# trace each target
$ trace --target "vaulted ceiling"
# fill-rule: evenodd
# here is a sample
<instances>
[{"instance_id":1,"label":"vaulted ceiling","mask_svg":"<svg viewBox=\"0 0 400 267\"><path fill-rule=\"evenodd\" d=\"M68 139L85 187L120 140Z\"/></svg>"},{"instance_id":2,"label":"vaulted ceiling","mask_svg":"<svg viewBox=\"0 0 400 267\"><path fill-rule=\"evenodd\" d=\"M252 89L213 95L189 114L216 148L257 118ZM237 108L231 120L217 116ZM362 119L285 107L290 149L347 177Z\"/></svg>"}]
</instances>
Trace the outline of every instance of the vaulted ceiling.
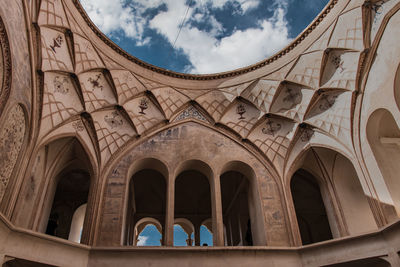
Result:
<instances>
[{"instance_id":1,"label":"vaulted ceiling","mask_svg":"<svg viewBox=\"0 0 400 267\"><path fill-rule=\"evenodd\" d=\"M64 132L76 132L85 142L93 144L92 150L101 164L105 164L111 156L129 142L150 134L156 129L178 121L194 120L220 128L252 143L280 170L294 141L301 140L306 143L314 131L320 131L347 147L352 147L352 106L359 87L359 76L363 63L365 50L370 46L386 13L398 1L392 0L378 1L366 8L361 0L332 0L321 14L303 34L276 56L244 69L228 73L204 76L180 74L166 71L139 61L127 63L131 56L115 52L120 51L92 25L76 0L42 0L37 22L40 33L40 53L43 93L41 128L39 137L43 140Z\"/></svg>"}]
</instances>

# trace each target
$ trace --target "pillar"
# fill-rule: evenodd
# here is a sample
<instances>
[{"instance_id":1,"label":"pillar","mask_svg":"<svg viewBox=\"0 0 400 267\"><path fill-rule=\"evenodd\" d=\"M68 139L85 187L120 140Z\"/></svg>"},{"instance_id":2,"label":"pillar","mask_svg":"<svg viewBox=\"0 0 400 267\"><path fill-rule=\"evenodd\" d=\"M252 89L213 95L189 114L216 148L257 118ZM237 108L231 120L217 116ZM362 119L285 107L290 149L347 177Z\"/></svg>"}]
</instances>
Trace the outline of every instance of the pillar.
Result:
<instances>
[{"instance_id":1,"label":"pillar","mask_svg":"<svg viewBox=\"0 0 400 267\"><path fill-rule=\"evenodd\" d=\"M173 238L174 224L174 215L175 187L175 179L171 174L168 178L167 190L166 211L165 233L164 245L167 246L173 246L173 242L174 242Z\"/></svg>"},{"instance_id":2,"label":"pillar","mask_svg":"<svg viewBox=\"0 0 400 267\"><path fill-rule=\"evenodd\" d=\"M211 187L212 209L212 226L213 240L214 246L224 246L223 226L222 203L221 197L220 178L218 175L214 175L214 176L211 182Z\"/></svg>"},{"instance_id":3,"label":"pillar","mask_svg":"<svg viewBox=\"0 0 400 267\"><path fill-rule=\"evenodd\" d=\"M195 246L201 246L200 241L200 230L201 224L197 223L194 226L195 243Z\"/></svg>"}]
</instances>

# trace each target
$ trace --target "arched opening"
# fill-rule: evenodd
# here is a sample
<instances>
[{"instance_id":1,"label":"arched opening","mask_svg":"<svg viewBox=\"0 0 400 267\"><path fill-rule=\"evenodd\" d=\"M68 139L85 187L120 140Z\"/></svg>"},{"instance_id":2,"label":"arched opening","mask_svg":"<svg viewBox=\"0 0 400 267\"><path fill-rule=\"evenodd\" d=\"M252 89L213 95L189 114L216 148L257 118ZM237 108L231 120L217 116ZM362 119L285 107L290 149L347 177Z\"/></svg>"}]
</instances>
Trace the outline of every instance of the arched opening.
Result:
<instances>
[{"instance_id":1,"label":"arched opening","mask_svg":"<svg viewBox=\"0 0 400 267\"><path fill-rule=\"evenodd\" d=\"M381 109L374 112L370 117L367 124L367 138L382 176L383 177L390 195L387 199L391 199L393 203L382 203L387 211L393 210L393 204L396 210L392 212L387 212L390 214L400 214L400 184L399 180L400 166L400 130L394 118L390 112L383 109Z\"/></svg>"},{"instance_id":2,"label":"arched opening","mask_svg":"<svg viewBox=\"0 0 400 267\"><path fill-rule=\"evenodd\" d=\"M74 214L79 207L87 203L90 186L90 174L81 170L74 170L63 174L57 186L53 203L49 219L46 230L46 234L55 236L66 239L69 239L70 234L70 230L75 230L71 228ZM80 232L79 234L79 242L80 240Z\"/></svg>"},{"instance_id":3,"label":"arched opening","mask_svg":"<svg viewBox=\"0 0 400 267\"><path fill-rule=\"evenodd\" d=\"M91 184L91 173L90 162L84 149L76 138L65 138L55 141L47 146L47 158L55 163L55 168L59 172L53 171L59 174L49 178L50 180L43 211L44 217L41 230L47 234L70 240L76 242L81 242L86 243L88 234L85 230L86 208L88 201Z\"/></svg>"},{"instance_id":4,"label":"arched opening","mask_svg":"<svg viewBox=\"0 0 400 267\"><path fill-rule=\"evenodd\" d=\"M193 244L192 240L190 239L190 235L185 231L181 225L177 224L175 224L174 227L174 246L192 246Z\"/></svg>"},{"instance_id":5,"label":"arched opening","mask_svg":"<svg viewBox=\"0 0 400 267\"><path fill-rule=\"evenodd\" d=\"M212 223L211 219L209 219L202 223L202 224L200 227L200 242L199 242L201 246L213 246L213 238L212 227Z\"/></svg>"},{"instance_id":6,"label":"arched opening","mask_svg":"<svg viewBox=\"0 0 400 267\"><path fill-rule=\"evenodd\" d=\"M174 246L194 246L194 242L195 238L194 237L194 227L192 223L188 220L183 218L180 218L175 220L174 229Z\"/></svg>"},{"instance_id":7,"label":"arched opening","mask_svg":"<svg viewBox=\"0 0 400 267\"><path fill-rule=\"evenodd\" d=\"M209 181L206 175L196 170L186 170L179 174L175 181L175 218L183 218L189 221L195 225L200 225L204 221L212 217L211 194ZM195 245L200 246L200 227L195 229Z\"/></svg>"},{"instance_id":8,"label":"arched opening","mask_svg":"<svg viewBox=\"0 0 400 267\"><path fill-rule=\"evenodd\" d=\"M225 246L252 246L254 245L261 246L266 246L266 240L264 222L264 216L258 190L258 185L256 176L252 168L248 165L242 162L237 161L233 161L226 164L222 169L220 179L222 210L224 229Z\"/></svg>"},{"instance_id":9,"label":"arched opening","mask_svg":"<svg viewBox=\"0 0 400 267\"><path fill-rule=\"evenodd\" d=\"M249 198L248 194L249 188L249 184L248 179L238 172L232 171L228 171L222 175L220 179L221 187L222 211L224 225L228 225L228 230L225 236L226 242L228 246L253 246L253 241L249 209Z\"/></svg>"},{"instance_id":10,"label":"arched opening","mask_svg":"<svg viewBox=\"0 0 400 267\"><path fill-rule=\"evenodd\" d=\"M309 173L303 170L298 170L293 176L291 183L291 190L298 223L298 225L303 245L305 245L322 241L332 239L332 234L325 206L322 197L319 185L314 177Z\"/></svg>"},{"instance_id":11,"label":"arched opening","mask_svg":"<svg viewBox=\"0 0 400 267\"><path fill-rule=\"evenodd\" d=\"M149 222L156 226L161 235L160 241L161 239L162 241L165 218L166 200L166 181L164 175L157 171L150 169L143 169L134 174L129 184L129 195L128 202L127 223L128 245L137 245L140 240L138 240L140 234L146 228L149 233L158 234L152 229L147 229L146 227L149 223ZM147 234L148 238L153 239L157 239L157 238Z\"/></svg>"},{"instance_id":12,"label":"arched opening","mask_svg":"<svg viewBox=\"0 0 400 267\"><path fill-rule=\"evenodd\" d=\"M161 246L162 244L162 229L161 224L157 221L153 219L149 218L145 218L138 222L136 227L135 228L134 233L135 231L135 236L134 245L139 246Z\"/></svg>"},{"instance_id":13,"label":"arched opening","mask_svg":"<svg viewBox=\"0 0 400 267\"><path fill-rule=\"evenodd\" d=\"M314 147L306 151L301 161L298 171L293 174L290 186L300 233L303 245L318 242L336 237L359 234L371 231L377 229L377 224L373 215L367 195L365 194L355 168L350 160L341 154L331 149L319 147Z\"/></svg>"}]
</instances>

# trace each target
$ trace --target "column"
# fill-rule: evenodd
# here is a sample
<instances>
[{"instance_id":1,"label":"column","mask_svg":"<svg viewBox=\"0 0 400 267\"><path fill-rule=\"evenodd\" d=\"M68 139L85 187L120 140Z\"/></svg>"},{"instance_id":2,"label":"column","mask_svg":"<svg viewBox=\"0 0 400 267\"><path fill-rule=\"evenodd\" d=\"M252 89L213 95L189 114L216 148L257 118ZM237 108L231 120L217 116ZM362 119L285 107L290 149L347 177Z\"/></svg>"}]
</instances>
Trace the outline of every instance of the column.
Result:
<instances>
[{"instance_id":1,"label":"column","mask_svg":"<svg viewBox=\"0 0 400 267\"><path fill-rule=\"evenodd\" d=\"M201 246L200 241L200 229L201 225L200 225L201 223L196 222L196 224L194 226L195 230L194 228L195 244L195 246Z\"/></svg>"},{"instance_id":2,"label":"column","mask_svg":"<svg viewBox=\"0 0 400 267\"><path fill-rule=\"evenodd\" d=\"M175 177L174 177L170 175L168 178L167 191L166 210L166 214L165 219L166 217L165 228L165 238L164 245L167 246L173 246L173 242L174 220L174 211L175 183Z\"/></svg>"},{"instance_id":3,"label":"column","mask_svg":"<svg viewBox=\"0 0 400 267\"><path fill-rule=\"evenodd\" d=\"M220 178L218 175L214 175L214 176L211 182L211 187L212 209L212 224L213 240L214 246L224 246L223 225L222 204L221 195L220 182Z\"/></svg>"}]
</instances>

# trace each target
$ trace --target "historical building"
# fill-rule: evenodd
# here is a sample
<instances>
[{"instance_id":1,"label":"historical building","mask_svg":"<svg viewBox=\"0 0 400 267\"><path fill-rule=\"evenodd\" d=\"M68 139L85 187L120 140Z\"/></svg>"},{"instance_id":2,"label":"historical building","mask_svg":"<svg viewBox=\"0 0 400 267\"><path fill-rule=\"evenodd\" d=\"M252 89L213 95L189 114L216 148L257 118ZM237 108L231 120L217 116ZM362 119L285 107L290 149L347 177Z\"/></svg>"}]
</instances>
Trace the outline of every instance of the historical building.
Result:
<instances>
[{"instance_id":1,"label":"historical building","mask_svg":"<svg viewBox=\"0 0 400 267\"><path fill-rule=\"evenodd\" d=\"M0 0L0 262L5 266L183 266L294 266L400 266L400 67L400 0L332 0L306 30L282 51L270 58L248 67L229 72L210 75L194 75L171 72L145 63L124 52L94 26L77 0ZM146 225L154 225L160 233L160 247L137 247L139 236ZM186 231L188 247L174 247L174 224ZM206 227L213 235L213 247L202 247L200 227Z\"/></svg>"}]
</instances>

